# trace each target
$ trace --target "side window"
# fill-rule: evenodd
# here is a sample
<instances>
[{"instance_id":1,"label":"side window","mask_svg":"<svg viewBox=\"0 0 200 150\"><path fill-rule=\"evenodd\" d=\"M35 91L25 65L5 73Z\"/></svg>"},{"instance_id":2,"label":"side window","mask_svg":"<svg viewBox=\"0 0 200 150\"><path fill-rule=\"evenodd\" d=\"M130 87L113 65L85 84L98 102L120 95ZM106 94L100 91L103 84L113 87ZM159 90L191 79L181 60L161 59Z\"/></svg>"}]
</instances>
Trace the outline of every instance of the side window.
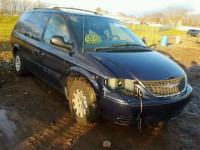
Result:
<instances>
[{"instance_id":1,"label":"side window","mask_svg":"<svg viewBox=\"0 0 200 150\"><path fill-rule=\"evenodd\" d=\"M32 13L24 13L19 19L15 27L15 31L20 32L18 33L24 34L29 30L28 19L31 17Z\"/></svg>"},{"instance_id":2,"label":"side window","mask_svg":"<svg viewBox=\"0 0 200 150\"><path fill-rule=\"evenodd\" d=\"M47 26L44 36L44 41L50 44L50 41L53 36L58 35L64 37L65 42L68 42L69 40L69 33L65 22L63 18L59 15L52 15Z\"/></svg>"},{"instance_id":3,"label":"side window","mask_svg":"<svg viewBox=\"0 0 200 150\"><path fill-rule=\"evenodd\" d=\"M30 32L29 30L30 34L29 32L31 38L39 40L41 40L42 34L49 18L50 16L50 14L48 13L33 13L30 19L29 18Z\"/></svg>"},{"instance_id":4,"label":"side window","mask_svg":"<svg viewBox=\"0 0 200 150\"><path fill-rule=\"evenodd\" d=\"M24 35L37 40L41 40L42 34L49 17L50 17L50 14L46 13L26 13L22 15L19 20L15 28L15 30L19 32L20 33L24 34Z\"/></svg>"}]
</instances>

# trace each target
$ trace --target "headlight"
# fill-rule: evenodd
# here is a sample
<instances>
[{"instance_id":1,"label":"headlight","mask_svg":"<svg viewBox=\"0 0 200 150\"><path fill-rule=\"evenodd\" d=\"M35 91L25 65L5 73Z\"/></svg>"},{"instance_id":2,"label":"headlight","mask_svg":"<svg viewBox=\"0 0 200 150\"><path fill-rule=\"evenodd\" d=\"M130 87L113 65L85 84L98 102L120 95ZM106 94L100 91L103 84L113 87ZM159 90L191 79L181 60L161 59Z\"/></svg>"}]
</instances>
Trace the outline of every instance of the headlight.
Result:
<instances>
[{"instance_id":1,"label":"headlight","mask_svg":"<svg viewBox=\"0 0 200 150\"><path fill-rule=\"evenodd\" d=\"M138 83L136 80L124 79L119 79L111 78L106 80L105 81L105 86L110 90L121 93L125 95L132 96L141 96L142 94L142 93L138 86L137 87Z\"/></svg>"}]
</instances>

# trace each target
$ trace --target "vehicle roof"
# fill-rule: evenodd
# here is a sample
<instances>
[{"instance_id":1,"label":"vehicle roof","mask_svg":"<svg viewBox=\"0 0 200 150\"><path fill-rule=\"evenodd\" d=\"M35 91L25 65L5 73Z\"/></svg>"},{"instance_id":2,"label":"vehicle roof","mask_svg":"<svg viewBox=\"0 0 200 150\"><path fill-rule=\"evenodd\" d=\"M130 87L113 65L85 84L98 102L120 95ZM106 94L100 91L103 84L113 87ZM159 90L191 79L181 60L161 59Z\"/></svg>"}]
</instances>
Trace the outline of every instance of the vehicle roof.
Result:
<instances>
[{"instance_id":1,"label":"vehicle roof","mask_svg":"<svg viewBox=\"0 0 200 150\"><path fill-rule=\"evenodd\" d=\"M71 9L63 8L59 9L47 8L43 8L39 9L41 8L37 8L29 11L26 12L41 12L56 13L62 13L74 15L78 15L91 16L95 16L109 18L109 17L101 15L102 14L98 14L94 12L90 12L82 10L78 10L74 9L75 10Z\"/></svg>"},{"instance_id":2,"label":"vehicle roof","mask_svg":"<svg viewBox=\"0 0 200 150\"><path fill-rule=\"evenodd\" d=\"M196 29L189 29L191 32L191 30L196 31L200 31L200 30Z\"/></svg>"}]
</instances>

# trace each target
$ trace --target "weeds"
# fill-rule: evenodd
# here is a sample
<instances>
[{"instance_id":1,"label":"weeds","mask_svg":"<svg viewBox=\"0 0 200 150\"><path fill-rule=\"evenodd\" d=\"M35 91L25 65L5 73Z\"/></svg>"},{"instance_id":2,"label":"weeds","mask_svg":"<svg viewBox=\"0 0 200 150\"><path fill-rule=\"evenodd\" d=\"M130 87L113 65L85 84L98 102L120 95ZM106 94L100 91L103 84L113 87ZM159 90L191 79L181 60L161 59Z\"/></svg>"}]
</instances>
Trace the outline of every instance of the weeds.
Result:
<instances>
[{"instance_id":1,"label":"weeds","mask_svg":"<svg viewBox=\"0 0 200 150\"><path fill-rule=\"evenodd\" d=\"M159 32L160 27L155 27L147 25L141 25L137 24L137 25L126 24L128 28L129 27L139 38L145 37L147 42L147 45L158 44L160 43L162 36L166 35L167 36L182 36L186 35L186 31L182 31L174 29L166 30L168 31Z\"/></svg>"},{"instance_id":2,"label":"weeds","mask_svg":"<svg viewBox=\"0 0 200 150\"><path fill-rule=\"evenodd\" d=\"M12 31L12 30L14 27L19 17L18 16L14 16L0 15L0 39L1 43L3 41L8 41L10 37L10 35Z\"/></svg>"}]
</instances>

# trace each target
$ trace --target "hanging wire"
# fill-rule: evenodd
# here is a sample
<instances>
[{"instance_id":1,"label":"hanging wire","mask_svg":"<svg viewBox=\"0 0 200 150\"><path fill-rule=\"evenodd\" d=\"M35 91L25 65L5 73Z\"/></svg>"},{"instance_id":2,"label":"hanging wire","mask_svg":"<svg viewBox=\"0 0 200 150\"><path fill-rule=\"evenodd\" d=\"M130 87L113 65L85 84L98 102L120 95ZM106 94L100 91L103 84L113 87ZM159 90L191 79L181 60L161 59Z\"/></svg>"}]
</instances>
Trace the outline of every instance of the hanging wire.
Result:
<instances>
[{"instance_id":1,"label":"hanging wire","mask_svg":"<svg viewBox=\"0 0 200 150\"><path fill-rule=\"evenodd\" d=\"M138 126L139 131L141 132L141 127L142 129L141 125L142 127L142 120L140 116L141 116L143 109L143 105L142 96L138 96L140 100L140 111L137 118Z\"/></svg>"}]
</instances>

